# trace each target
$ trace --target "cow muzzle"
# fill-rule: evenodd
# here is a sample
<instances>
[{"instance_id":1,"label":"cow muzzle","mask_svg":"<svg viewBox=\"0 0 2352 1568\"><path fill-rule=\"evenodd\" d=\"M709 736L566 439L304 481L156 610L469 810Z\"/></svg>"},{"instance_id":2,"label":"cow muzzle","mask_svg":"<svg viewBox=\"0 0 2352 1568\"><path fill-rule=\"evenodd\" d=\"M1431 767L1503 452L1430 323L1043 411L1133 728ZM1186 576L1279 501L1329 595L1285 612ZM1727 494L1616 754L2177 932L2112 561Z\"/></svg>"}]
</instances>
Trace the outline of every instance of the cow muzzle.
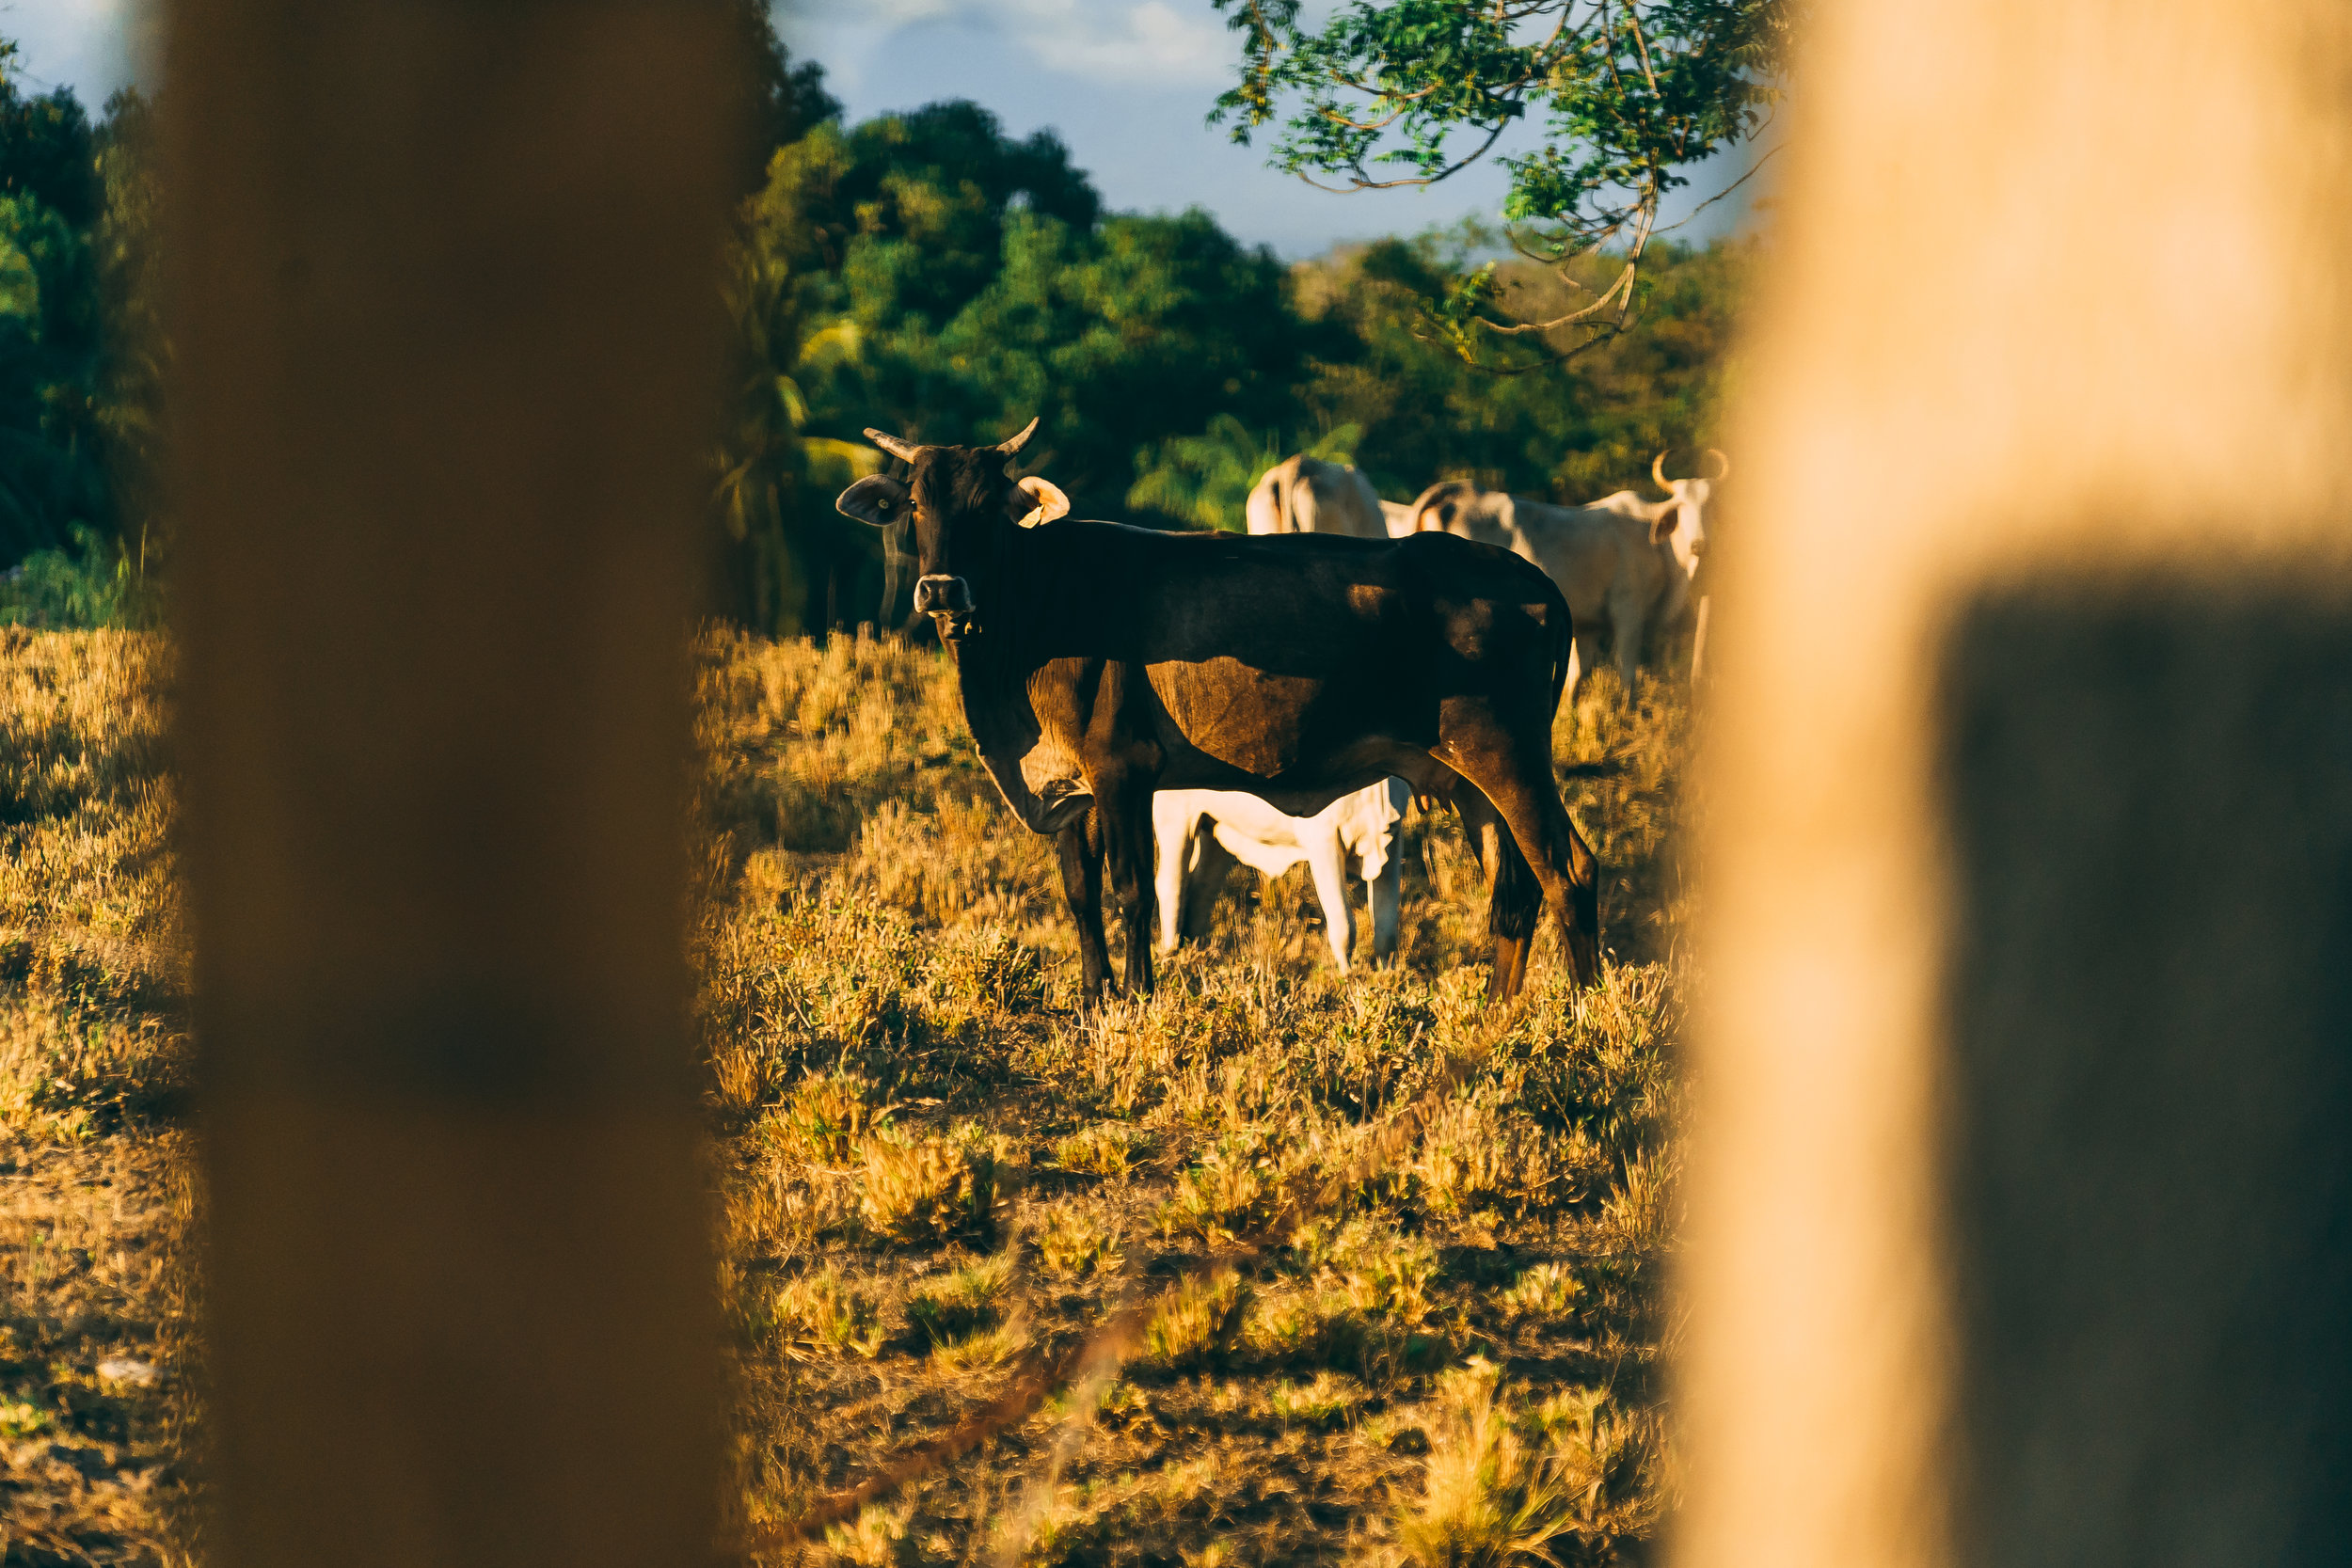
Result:
<instances>
[{"instance_id":1,"label":"cow muzzle","mask_svg":"<svg viewBox=\"0 0 2352 1568\"><path fill-rule=\"evenodd\" d=\"M961 577L941 574L928 574L919 578L914 587L914 607L917 613L930 614L937 619L943 637L960 636L970 630L975 605L968 584Z\"/></svg>"}]
</instances>

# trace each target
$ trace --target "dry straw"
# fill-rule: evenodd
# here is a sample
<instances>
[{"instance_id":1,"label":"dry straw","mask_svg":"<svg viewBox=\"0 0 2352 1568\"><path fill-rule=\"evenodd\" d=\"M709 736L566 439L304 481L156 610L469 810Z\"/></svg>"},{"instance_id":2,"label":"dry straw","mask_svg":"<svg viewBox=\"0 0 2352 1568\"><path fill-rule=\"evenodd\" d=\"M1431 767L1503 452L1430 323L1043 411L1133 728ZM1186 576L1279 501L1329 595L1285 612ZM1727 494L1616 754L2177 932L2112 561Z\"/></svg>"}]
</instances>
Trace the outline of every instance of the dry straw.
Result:
<instances>
[{"instance_id":1,"label":"dry straw","mask_svg":"<svg viewBox=\"0 0 2352 1568\"><path fill-rule=\"evenodd\" d=\"M1108 1319L1089 1337L1060 1352L1034 1358L1011 1388L946 1433L898 1451L856 1485L829 1494L790 1521L751 1533L738 1547L747 1555L810 1542L1029 1418L1053 1396L1064 1393L1071 1408L1049 1442L1048 1475L1025 1488L1025 1502L998 1544L1002 1561L1015 1561L1052 1495L1054 1479L1076 1457L1096 1402L1157 1323L1179 1308L1200 1282L1233 1273L1285 1243L1309 1217L1333 1210L1343 1193L1405 1164L1456 1089L1516 1023L1527 1005L1523 999L1493 1007L1480 1028L1415 1100L1389 1114L1343 1166L1303 1166L1283 1184L1264 1223L1204 1257L1169 1251L1127 1273ZM1171 1282L1145 1296L1142 1280L1166 1277Z\"/></svg>"}]
</instances>

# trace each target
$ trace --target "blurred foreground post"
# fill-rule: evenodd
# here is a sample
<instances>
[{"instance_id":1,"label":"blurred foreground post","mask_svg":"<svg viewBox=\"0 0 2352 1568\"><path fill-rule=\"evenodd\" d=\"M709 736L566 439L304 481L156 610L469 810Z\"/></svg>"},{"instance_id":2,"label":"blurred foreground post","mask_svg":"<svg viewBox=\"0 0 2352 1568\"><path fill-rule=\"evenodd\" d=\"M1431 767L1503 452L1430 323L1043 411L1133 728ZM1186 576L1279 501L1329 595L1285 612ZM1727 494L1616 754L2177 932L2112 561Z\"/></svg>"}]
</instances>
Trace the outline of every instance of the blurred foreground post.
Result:
<instances>
[{"instance_id":1,"label":"blurred foreground post","mask_svg":"<svg viewBox=\"0 0 2352 1568\"><path fill-rule=\"evenodd\" d=\"M183 745L208 1170L221 1564L673 1564L710 1553L718 1452L715 1318L687 1042L680 927L691 508L720 366L713 283L728 161L719 7L562 1L316 6L283 0L176 0L167 108L174 178L178 482L185 515Z\"/></svg>"},{"instance_id":2,"label":"blurred foreground post","mask_svg":"<svg viewBox=\"0 0 2352 1568\"><path fill-rule=\"evenodd\" d=\"M1712 985L1696 1068L1702 1108L1692 1192L1689 1505L1675 1559L1686 1567L2324 1563L2352 1560L2352 12L2334 0L1931 0L1822 4L1802 82L1781 240L1737 450L1752 486L1720 594L1706 958Z\"/></svg>"}]
</instances>

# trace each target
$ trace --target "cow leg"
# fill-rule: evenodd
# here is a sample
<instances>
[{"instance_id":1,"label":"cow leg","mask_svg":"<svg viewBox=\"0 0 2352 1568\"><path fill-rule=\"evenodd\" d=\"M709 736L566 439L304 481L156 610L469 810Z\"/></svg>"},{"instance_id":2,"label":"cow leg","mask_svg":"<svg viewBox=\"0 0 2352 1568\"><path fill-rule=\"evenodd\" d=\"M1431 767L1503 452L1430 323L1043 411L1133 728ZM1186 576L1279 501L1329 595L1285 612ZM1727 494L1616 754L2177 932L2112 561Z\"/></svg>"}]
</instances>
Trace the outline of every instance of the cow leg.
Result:
<instances>
[{"instance_id":1,"label":"cow leg","mask_svg":"<svg viewBox=\"0 0 2352 1568\"><path fill-rule=\"evenodd\" d=\"M1573 638L1573 647L1570 672L1564 698L1572 706L1582 684L1600 660L1602 649L1602 628L1586 619L1577 621Z\"/></svg>"},{"instance_id":2,"label":"cow leg","mask_svg":"<svg viewBox=\"0 0 2352 1568\"><path fill-rule=\"evenodd\" d=\"M1613 597L1610 611L1614 650L1625 699L1629 704L1635 699L1646 629L1646 618L1644 608L1621 596Z\"/></svg>"},{"instance_id":3,"label":"cow leg","mask_svg":"<svg viewBox=\"0 0 2352 1568\"><path fill-rule=\"evenodd\" d=\"M1392 848L1382 870L1369 884L1369 895L1373 927L1373 949L1375 963L1385 966L1393 959L1398 945L1400 919L1402 855Z\"/></svg>"},{"instance_id":4,"label":"cow leg","mask_svg":"<svg viewBox=\"0 0 2352 1568\"><path fill-rule=\"evenodd\" d=\"M1182 927L1181 917L1187 908L1187 879L1193 874L1200 816L1168 795L1154 796L1152 815L1156 860L1155 890L1159 920L1159 944L1161 952L1173 953L1189 933Z\"/></svg>"},{"instance_id":5,"label":"cow leg","mask_svg":"<svg viewBox=\"0 0 2352 1568\"><path fill-rule=\"evenodd\" d=\"M1206 818L1196 824L1193 861L1187 864L1184 906L1181 912L1183 933L1188 941L1204 941L1211 933L1216 904L1236 858L1216 836Z\"/></svg>"},{"instance_id":6,"label":"cow leg","mask_svg":"<svg viewBox=\"0 0 2352 1568\"><path fill-rule=\"evenodd\" d=\"M1320 836L1309 849L1307 860L1324 918L1327 937L1341 974L1348 974L1355 936L1355 921L1346 883L1344 853L1336 831Z\"/></svg>"},{"instance_id":7,"label":"cow leg","mask_svg":"<svg viewBox=\"0 0 2352 1568\"><path fill-rule=\"evenodd\" d=\"M1055 838L1066 898L1076 928L1082 966L1081 1004L1089 1008L1102 1001L1108 984L1109 963L1102 912L1102 874L1097 811L1091 810L1058 831Z\"/></svg>"},{"instance_id":8,"label":"cow leg","mask_svg":"<svg viewBox=\"0 0 2352 1568\"><path fill-rule=\"evenodd\" d=\"M1152 931L1156 889L1153 878L1153 801L1162 758L1152 736L1150 687L1140 666L1111 660L1101 666L1085 743L1084 767L1095 803L1103 873L1111 895L1120 907L1125 938L1125 984L1130 994L1139 998L1152 991Z\"/></svg>"},{"instance_id":9,"label":"cow leg","mask_svg":"<svg viewBox=\"0 0 2352 1568\"><path fill-rule=\"evenodd\" d=\"M1522 988L1528 953L1541 914L1543 891L1501 814L1472 780L1472 787L1456 791L1455 803L1490 882L1488 927L1495 943L1488 990L1489 1000L1509 1000Z\"/></svg>"},{"instance_id":10,"label":"cow leg","mask_svg":"<svg viewBox=\"0 0 2352 1568\"><path fill-rule=\"evenodd\" d=\"M1125 939L1124 984L1128 992L1136 998L1150 994L1153 986L1152 935L1156 891L1150 864L1152 846L1150 784L1122 764L1098 769L1093 780L1102 831L1103 877L1110 896L1120 910Z\"/></svg>"},{"instance_id":11,"label":"cow leg","mask_svg":"<svg viewBox=\"0 0 2352 1568\"><path fill-rule=\"evenodd\" d=\"M1574 825L1550 777L1549 759L1531 743L1503 753L1503 765L1484 777L1467 767L1464 770L1502 816L1516 847L1531 867L1554 915L1562 942L1580 986L1595 984L1599 976L1597 859Z\"/></svg>"}]
</instances>

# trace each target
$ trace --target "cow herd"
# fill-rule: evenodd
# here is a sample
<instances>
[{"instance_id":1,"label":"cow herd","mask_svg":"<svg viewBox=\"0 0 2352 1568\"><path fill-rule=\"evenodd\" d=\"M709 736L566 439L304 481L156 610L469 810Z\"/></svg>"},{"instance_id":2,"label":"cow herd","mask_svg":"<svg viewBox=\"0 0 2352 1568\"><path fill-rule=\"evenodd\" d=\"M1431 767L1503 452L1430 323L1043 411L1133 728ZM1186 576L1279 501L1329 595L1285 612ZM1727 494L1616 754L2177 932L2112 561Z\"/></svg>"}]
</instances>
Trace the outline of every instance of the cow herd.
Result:
<instances>
[{"instance_id":1,"label":"cow herd","mask_svg":"<svg viewBox=\"0 0 2352 1568\"><path fill-rule=\"evenodd\" d=\"M1299 456L1262 476L1245 508L1249 533L1175 533L1068 517L1069 499L1046 478L1011 472L1038 421L995 447L921 445L872 429L866 436L905 467L857 481L836 501L843 515L881 528L912 522L916 602L954 655L965 717L984 762L1017 818L1054 840L1090 1005L1114 990L1104 911L1106 894L1124 928L1120 988L1138 997L1152 990L1154 927L1164 948L1202 932L1224 868L1235 860L1272 874L1303 861L1311 867L1336 959L1346 969L1356 930L1344 876L1352 858L1371 890L1375 959L1395 950L1398 882L1393 832L1408 793L1457 808L1490 878L1491 994L1518 993L1539 919L1548 909L1579 984L1598 978L1597 863L1559 796L1550 762L1551 721L1564 694L1609 637L1629 686L1645 642L1690 617L1710 480L1659 480L1670 499L1653 503L1627 491L1582 508L1549 506L1447 482L1406 506L1381 501L1358 469Z\"/></svg>"},{"instance_id":2,"label":"cow herd","mask_svg":"<svg viewBox=\"0 0 2352 1568\"><path fill-rule=\"evenodd\" d=\"M1704 653L1704 604L1692 591L1708 544L1706 513L1713 489L1729 472L1728 459L1710 450L1717 470L1708 477L1668 478L1661 451L1652 462L1652 478L1667 498L1657 502L1626 489L1577 507L1533 501L1454 479L1433 483L1409 504L1381 500L1360 468L1297 454L1270 468L1257 481L1245 510L1250 533L1325 532L1374 539L1438 531L1507 548L1540 566L1562 587L1578 630L1570 696L1597 662L1605 640L1612 647L1628 691L1644 658L1686 630L1692 631L1693 674Z\"/></svg>"}]
</instances>

